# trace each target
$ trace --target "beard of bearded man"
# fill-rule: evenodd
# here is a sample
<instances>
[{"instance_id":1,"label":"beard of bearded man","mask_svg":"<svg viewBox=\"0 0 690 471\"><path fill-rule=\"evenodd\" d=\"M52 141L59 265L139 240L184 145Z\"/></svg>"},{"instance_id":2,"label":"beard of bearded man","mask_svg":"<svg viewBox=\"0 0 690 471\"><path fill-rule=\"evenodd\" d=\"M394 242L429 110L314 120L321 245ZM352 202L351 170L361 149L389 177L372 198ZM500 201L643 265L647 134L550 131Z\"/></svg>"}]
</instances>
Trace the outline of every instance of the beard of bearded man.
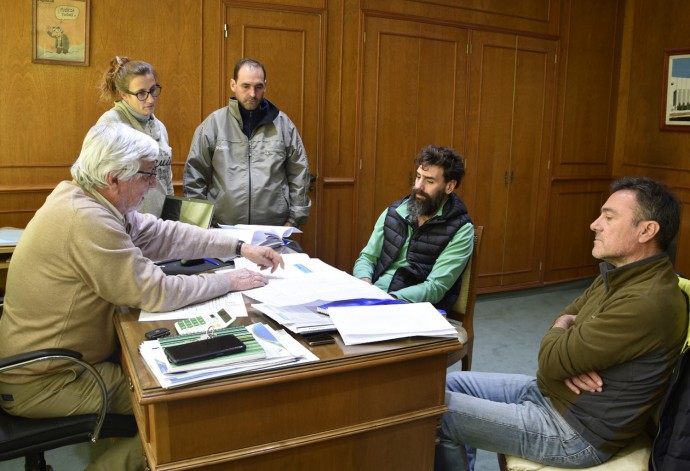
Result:
<instances>
[{"instance_id":1,"label":"beard of bearded man","mask_svg":"<svg viewBox=\"0 0 690 471\"><path fill-rule=\"evenodd\" d=\"M436 214L446 196L444 192L439 192L436 196L432 197L420 190L413 188L411 194L410 198L408 201L408 211L411 218L415 221L421 216L426 216L431 217ZM423 199L418 199L416 195L421 195Z\"/></svg>"}]
</instances>

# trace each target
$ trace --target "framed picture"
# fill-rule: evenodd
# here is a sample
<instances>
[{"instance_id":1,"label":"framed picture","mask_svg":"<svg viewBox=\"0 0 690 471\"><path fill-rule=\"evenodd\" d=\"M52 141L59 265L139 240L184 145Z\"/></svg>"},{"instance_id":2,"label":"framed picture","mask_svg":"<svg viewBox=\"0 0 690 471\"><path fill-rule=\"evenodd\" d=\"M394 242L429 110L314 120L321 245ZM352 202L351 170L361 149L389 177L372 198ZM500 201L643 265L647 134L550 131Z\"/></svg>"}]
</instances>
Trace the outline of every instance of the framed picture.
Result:
<instances>
[{"instance_id":1,"label":"framed picture","mask_svg":"<svg viewBox=\"0 0 690 471\"><path fill-rule=\"evenodd\" d=\"M89 66L89 36L90 14L90 0L33 0L33 19L32 36L33 56L32 61L35 63Z\"/></svg>"},{"instance_id":2,"label":"framed picture","mask_svg":"<svg viewBox=\"0 0 690 471\"><path fill-rule=\"evenodd\" d=\"M664 71L661 115L660 120L660 129L671 131L690 131L690 48L664 51Z\"/></svg>"}]
</instances>

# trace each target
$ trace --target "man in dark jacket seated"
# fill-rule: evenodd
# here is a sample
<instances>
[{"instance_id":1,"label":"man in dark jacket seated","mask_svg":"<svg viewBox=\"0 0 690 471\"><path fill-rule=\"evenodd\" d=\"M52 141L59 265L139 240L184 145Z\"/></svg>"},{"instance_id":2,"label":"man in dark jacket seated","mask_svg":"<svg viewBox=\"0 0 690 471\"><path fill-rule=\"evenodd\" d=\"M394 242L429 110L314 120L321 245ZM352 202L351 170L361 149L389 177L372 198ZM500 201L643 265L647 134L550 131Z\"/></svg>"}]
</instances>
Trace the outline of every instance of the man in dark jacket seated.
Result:
<instances>
[{"instance_id":1,"label":"man in dark jacket seated","mask_svg":"<svg viewBox=\"0 0 690 471\"><path fill-rule=\"evenodd\" d=\"M411 194L389 206L379 217L368 242L355 263L353 275L377 286L398 299L409 302L430 302L442 309L450 309L460 292L460 276L473 250L474 228L464 203L454 192L459 187L465 172L463 158L452 148L431 145L421 150L414 162L417 168L415 183Z\"/></svg>"}]
</instances>

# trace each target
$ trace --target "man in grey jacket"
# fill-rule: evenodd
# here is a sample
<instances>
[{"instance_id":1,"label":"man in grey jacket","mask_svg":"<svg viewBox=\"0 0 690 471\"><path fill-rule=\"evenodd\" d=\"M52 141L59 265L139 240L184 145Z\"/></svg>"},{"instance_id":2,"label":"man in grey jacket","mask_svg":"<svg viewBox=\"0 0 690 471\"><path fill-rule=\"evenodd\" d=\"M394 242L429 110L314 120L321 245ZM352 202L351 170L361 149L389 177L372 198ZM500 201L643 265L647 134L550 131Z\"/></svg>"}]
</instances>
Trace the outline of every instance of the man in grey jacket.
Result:
<instances>
[{"instance_id":1,"label":"man in grey jacket","mask_svg":"<svg viewBox=\"0 0 690 471\"><path fill-rule=\"evenodd\" d=\"M308 195L309 179L309 168L305 150L300 135L289 117L263 96L266 90L266 73L263 65L252 59L242 59L236 64L230 85L235 97L231 98L227 107L215 111L202 122L195 132L185 167L183 181L185 196L213 201L215 205L214 222L222 224L247 224L303 226L308 220L311 203Z\"/></svg>"}]
</instances>

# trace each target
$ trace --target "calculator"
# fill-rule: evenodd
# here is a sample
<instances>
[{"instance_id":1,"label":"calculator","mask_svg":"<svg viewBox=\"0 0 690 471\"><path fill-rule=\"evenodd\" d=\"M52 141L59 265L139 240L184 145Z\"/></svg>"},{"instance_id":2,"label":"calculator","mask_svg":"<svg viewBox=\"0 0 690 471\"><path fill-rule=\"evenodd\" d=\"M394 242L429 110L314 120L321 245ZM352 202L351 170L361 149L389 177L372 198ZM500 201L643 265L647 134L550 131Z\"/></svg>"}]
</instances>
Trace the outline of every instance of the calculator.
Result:
<instances>
[{"instance_id":1,"label":"calculator","mask_svg":"<svg viewBox=\"0 0 690 471\"><path fill-rule=\"evenodd\" d=\"M178 321L174 324L177 331L180 335L199 333L206 333L209 328L218 329L229 326L237 317L231 315L224 309L220 309L217 313L205 314L188 319Z\"/></svg>"}]
</instances>

